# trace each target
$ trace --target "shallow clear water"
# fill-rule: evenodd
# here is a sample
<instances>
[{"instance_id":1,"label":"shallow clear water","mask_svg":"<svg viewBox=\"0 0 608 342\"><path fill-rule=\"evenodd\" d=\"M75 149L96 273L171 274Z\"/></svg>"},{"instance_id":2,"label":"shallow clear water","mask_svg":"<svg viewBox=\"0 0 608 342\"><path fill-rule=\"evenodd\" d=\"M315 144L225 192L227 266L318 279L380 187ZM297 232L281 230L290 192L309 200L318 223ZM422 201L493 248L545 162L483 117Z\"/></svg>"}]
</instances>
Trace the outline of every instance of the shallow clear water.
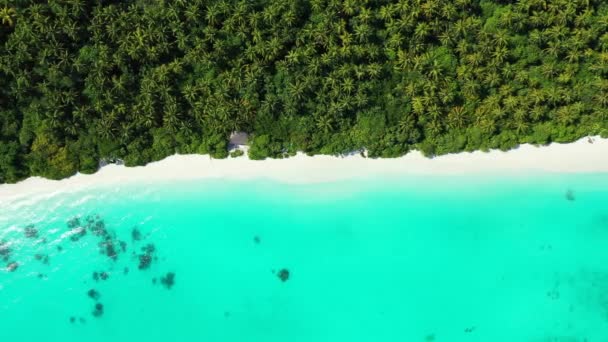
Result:
<instances>
[{"instance_id":1,"label":"shallow clear water","mask_svg":"<svg viewBox=\"0 0 608 342\"><path fill-rule=\"evenodd\" d=\"M382 180L377 179L309 185L289 185L264 181L197 181L100 188L0 204L0 238L4 243L4 266L17 261L17 269L0 271L0 341L301 341L608 341L608 175L538 175L530 177L435 177ZM104 311L94 315L96 300L87 295L92 288L97 292ZM141 255L150 255L148 269L139 270ZM175 275L173 287L161 280L171 271ZM76 240L73 234L87 227L87 234ZM93 273L109 275L106 280L93 280ZM141 232L141 240L132 240L133 228ZM278 275L285 268L290 276L283 282ZM97 221L104 221L105 230L94 228ZM154 253L141 250L153 243Z\"/></svg>"}]
</instances>

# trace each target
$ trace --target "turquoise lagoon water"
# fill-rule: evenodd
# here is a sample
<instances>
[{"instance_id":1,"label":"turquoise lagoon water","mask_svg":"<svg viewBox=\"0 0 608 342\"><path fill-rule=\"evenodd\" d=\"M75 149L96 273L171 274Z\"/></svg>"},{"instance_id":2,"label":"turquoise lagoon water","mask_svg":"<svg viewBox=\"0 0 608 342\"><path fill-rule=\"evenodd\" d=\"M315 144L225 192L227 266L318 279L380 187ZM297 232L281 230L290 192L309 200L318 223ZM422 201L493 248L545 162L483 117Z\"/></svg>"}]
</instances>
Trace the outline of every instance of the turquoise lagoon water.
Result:
<instances>
[{"instance_id":1,"label":"turquoise lagoon water","mask_svg":"<svg viewBox=\"0 0 608 342\"><path fill-rule=\"evenodd\" d=\"M608 174L596 175L540 175L525 177L411 177L387 180L374 179L307 185L291 185L265 181L191 181L98 188L1 203L0 230L2 266L17 262L0 272L0 341L270 341L608 341ZM134 229L141 233L140 240L133 239ZM174 273L172 287L166 274Z\"/></svg>"}]
</instances>

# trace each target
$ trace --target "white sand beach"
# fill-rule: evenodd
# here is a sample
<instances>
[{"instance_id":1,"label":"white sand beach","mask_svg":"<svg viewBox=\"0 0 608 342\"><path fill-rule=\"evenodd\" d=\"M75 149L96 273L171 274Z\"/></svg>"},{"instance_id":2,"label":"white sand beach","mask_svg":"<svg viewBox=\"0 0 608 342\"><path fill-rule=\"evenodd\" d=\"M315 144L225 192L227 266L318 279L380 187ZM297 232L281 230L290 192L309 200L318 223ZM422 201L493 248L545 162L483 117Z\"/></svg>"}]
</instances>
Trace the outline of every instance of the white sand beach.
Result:
<instances>
[{"instance_id":1,"label":"white sand beach","mask_svg":"<svg viewBox=\"0 0 608 342\"><path fill-rule=\"evenodd\" d=\"M237 158L213 159L206 155L175 155L142 167L128 167L116 165L108 165L91 175L78 174L59 181L48 180L40 177L32 177L16 184L8 184L0 185L0 202L34 194L52 193L64 191L72 191L92 186L142 181L147 182L183 179L189 180L210 178L221 179L267 179L291 183L305 183L324 182L357 178L388 177L403 175L457 175L480 174L523 174L543 172L570 173L608 172L608 140L597 137L591 137L567 144L554 143L547 146L522 145L518 148L507 152L494 150L489 152L478 151L470 153L466 152L441 156L430 159L415 151L399 158L385 159L377 159L365 158L357 154L345 157L325 156L308 156L302 154L286 159L269 159L261 161L250 160L245 156Z\"/></svg>"}]
</instances>

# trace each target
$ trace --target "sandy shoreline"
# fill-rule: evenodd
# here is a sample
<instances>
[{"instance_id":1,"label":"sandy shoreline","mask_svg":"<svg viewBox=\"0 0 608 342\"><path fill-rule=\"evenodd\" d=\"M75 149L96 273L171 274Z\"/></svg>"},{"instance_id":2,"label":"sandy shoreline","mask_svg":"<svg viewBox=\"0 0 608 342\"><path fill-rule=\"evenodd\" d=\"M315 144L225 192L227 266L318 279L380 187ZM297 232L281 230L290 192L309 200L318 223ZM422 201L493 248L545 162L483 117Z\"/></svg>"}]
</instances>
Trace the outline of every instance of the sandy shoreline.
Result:
<instances>
[{"instance_id":1,"label":"sandy shoreline","mask_svg":"<svg viewBox=\"0 0 608 342\"><path fill-rule=\"evenodd\" d=\"M92 175L79 174L59 181L54 181L36 177L29 178L19 183L0 185L0 202L33 194L53 193L60 191L72 191L92 186L105 185L142 181L146 182L213 178L218 179L267 179L291 183L315 183L357 178L408 175L430 175L504 174L544 172L571 173L608 172L608 140L593 136L594 144L589 143L587 138L568 144L554 144L539 147L528 145L521 145L518 149L507 152L498 151L451 154L437 157L432 159L426 158L416 151L399 158L389 159L369 159L356 155L344 157L322 156L310 157L302 154L286 159L269 159L262 161L254 161L244 157L219 160L213 159L206 155L175 155L158 162L151 163L146 166L130 168L116 165L108 165Z\"/></svg>"}]
</instances>

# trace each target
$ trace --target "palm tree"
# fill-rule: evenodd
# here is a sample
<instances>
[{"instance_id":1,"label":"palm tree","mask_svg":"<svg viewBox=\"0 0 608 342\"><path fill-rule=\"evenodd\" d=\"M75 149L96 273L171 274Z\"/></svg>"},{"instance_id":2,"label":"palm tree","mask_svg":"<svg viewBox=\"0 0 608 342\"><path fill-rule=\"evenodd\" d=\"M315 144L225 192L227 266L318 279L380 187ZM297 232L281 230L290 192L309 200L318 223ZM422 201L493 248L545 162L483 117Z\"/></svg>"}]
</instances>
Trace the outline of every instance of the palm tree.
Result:
<instances>
[{"instance_id":1,"label":"palm tree","mask_svg":"<svg viewBox=\"0 0 608 342\"><path fill-rule=\"evenodd\" d=\"M54 110L50 112L49 111L46 117L48 123L51 128L57 128L59 127L62 120L61 119L61 112L58 110Z\"/></svg>"},{"instance_id":2,"label":"palm tree","mask_svg":"<svg viewBox=\"0 0 608 342\"><path fill-rule=\"evenodd\" d=\"M173 132L176 131L179 126L180 120L176 113L174 108L171 104L167 104L165 114L163 118L164 124L169 130Z\"/></svg>"},{"instance_id":3,"label":"palm tree","mask_svg":"<svg viewBox=\"0 0 608 342\"><path fill-rule=\"evenodd\" d=\"M515 74L514 80L519 83L524 84L530 80L530 76L527 70L518 70Z\"/></svg>"},{"instance_id":4,"label":"palm tree","mask_svg":"<svg viewBox=\"0 0 608 342\"><path fill-rule=\"evenodd\" d=\"M539 89L532 89L528 95L534 105L538 105L542 103L544 101L545 97L543 91Z\"/></svg>"},{"instance_id":5,"label":"palm tree","mask_svg":"<svg viewBox=\"0 0 608 342\"><path fill-rule=\"evenodd\" d=\"M302 83L298 80L294 81L296 82L291 83L288 85L289 91L290 96L296 101L301 101L303 97L304 88Z\"/></svg>"},{"instance_id":6,"label":"palm tree","mask_svg":"<svg viewBox=\"0 0 608 342\"><path fill-rule=\"evenodd\" d=\"M516 66L513 65L508 62L507 62L503 64L502 69L502 75L503 75L505 79L510 81L514 79L514 76L517 69Z\"/></svg>"},{"instance_id":7,"label":"palm tree","mask_svg":"<svg viewBox=\"0 0 608 342\"><path fill-rule=\"evenodd\" d=\"M483 117L478 124L481 129L483 133L490 135L491 134L496 130L496 122L492 119L485 117Z\"/></svg>"},{"instance_id":8,"label":"palm tree","mask_svg":"<svg viewBox=\"0 0 608 342\"><path fill-rule=\"evenodd\" d=\"M501 82L499 74L496 72L491 72L486 75L485 80L490 86L494 87L498 85Z\"/></svg>"},{"instance_id":9,"label":"palm tree","mask_svg":"<svg viewBox=\"0 0 608 342\"><path fill-rule=\"evenodd\" d=\"M554 41L550 41L544 51L548 53L551 56L557 58L559 55L561 51L562 47L561 43L556 42Z\"/></svg>"},{"instance_id":10,"label":"palm tree","mask_svg":"<svg viewBox=\"0 0 608 342\"><path fill-rule=\"evenodd\" d=\"M466 60L470 66L475 67L480 66L483 60L483 55L479 52L475 52L466 56Z\"/></svg>"},{"instance_id":11,"label":"palm tree","mask_svg":"<svg viewBox=\"0 0 608 342\"><path fill-rule=\"evenodd\" d=\"M465 115L465 111L463 107L461 106L454 106L450 111L448 115L448 122L451 127L454 128L460 129L464 127L466 123Z\"/></svg>"},{"instance_id":12,"label":"palm tree","mask_svg":"<svg viewBox=\"0 0 608 342\"><path fill-rule=\"evenodd\" d=\"M608 109L604 108L596 108L593 113L594 116L598 118L601 122L605 122L608 118Z\"/></svg>"},{"instance_id":13,"label":"palm tree","mask_svg":"<svg viewBox=\"0 0 608 342\"><path fill-rule=\"evenodd\" d=\"M428 24L424 22L420 22L415 28L414 37L420 40L424 40L427 36L430 33L431 29Z\"/></svg>"},{"instance_id":14,"label":"palm tree","mask_svg":"<svg viewBox=\"0 0 608 342\"><path fill-rule=\"evenodd\" d=\"M456 96L456 92L448 85L444 85L440 90L438 95L440 100L443 105L447 105L452 103L454 100Z\"/></svg>"},{"instance_id":15,"label":"palm tree","mask_svg":"<svg viewBox=\"0 0 608 342\"><path fill-rule=\"evenodd\" d=\"M454 38L451 32L447 31L443 31L445 32L440 33L438 37L440 42L445 46L449 46L453 44L454 40Z\"/></svg>"},{"instance_id":16,"label":"palm tree","mask_svg":"<svg viewBox=\"0 0 608 342\"><path fill-rule=\"evenodd\" d=\"M600 92L597 92L593 97L596 102L601 106L604 107L608 107L608 92L604 91Z\"/></svg>"},{"instance_id":17,"label":"palm tree","mask_svg":"<svg viewBox=\"0 0 608 342\"><path fill-rule=\"evenodd\" d=\"M328 115L323 115L325 116L319 116L316 121L316 126L326 134L332 131L333 127L333 119L332 117Z\"/></svg>"},{"instance_id":18,"label":"palm tree","mask_svg":"<svg viewBox=\"0 0 608 342\"><path fill-rule=\"evenodd\" d=\"M69 0L65 2L69 3L72 7L72 15L76 17L80 15L85 9L85 5L84 1L80 0Z\"/></svg>"},{"instance_id":19,"label":"palm tree","mask_svg":"<svg viewBox=\"0 0 608 342\"><path fill-rule=\"evenodd\" d=\"M283 22L285 23L287 27L291 27L295 24L297 17L295 11L291 10L290 10L285 13L284 14L282 17Z\"/></svg>"},{"instance_id":20,"label":"palm tree","mask_svg":"<svg viewBox=\"0 0 608 342\"><path fill-rule=\"evenodd\" d=\"M425 107L423 99L420 97L416 97L412 99L412 106L414 113L416 113L418 115L422 115L424 112L425 111Z\"/></svg>"},{"instance_id":21,"label":"palm tree","mask_svg":"<svg viewBox=\"0 0 608 342\"><path fill-rule=\"evenodd\" d=\"M415 125L415 120L411 115L410 113L406 113L400 120L398 123L397 127L397 131L402 134L405 134L412 130L412 129Z\"/></svg>"},{"instance_id":22,"label":"palm tree","mask_svg":"<svg viewBox=\"0 0 608 342\"><path fill-rule=\"evenodd\" d=\"M354 103L358 108L362 108L366 106L368 102L368 98L366 94L360 91L358 91L354 98Z\"/></svg>"},{"instance_id":23,"label":"palm tree","mask_svg":"<svg viewBox=\"0 0 608 342\"><path fill-rule=\"evenodd\" d=\"M355 28L355 35L360 43L366 42L367 41L370 34L371 30L369 26L365 24L361 24L363 25L356 25Z\"/></svg>"},{"instance_id":24,"label":"palm tree","mask_svg":"<svg viewBox=\"0 0 608 342\"><path fill-rule=\"evenodd\" d=\"M564 88L557 88L559 89L559 93L561 96L562 101L563 99L563 103L568 104L572 102L574 98L575 94L573 92L565 90Z\"/></svg>"},{"instance_id":25,"label":"palm tree","mask_svg":"<svg viewBox=\"0 0 608 342\"><path fill-rule=\"evenodd\" d=\"M278 37L274 36L267 44L268 52L264 57L266 61L270 61L272 59L276 58L281 48L281 43Z\"/></svg>"},{"instance_id":26,"label":"palm tree","mask_svg":"<svg viewBox=\"0 0 608 342\"><path fill-rule=\"evenodd\" d=\"M182 88L182 93L184 97L189 103L193 103L197 97L197 92L195 87L191 84L187 84Z\"/></svg>"},{"instance_id":27,"label":"palm tree","mask_svg":"<svg viewBox=\"0 0 608 342\"><path fill-rule=\"evenodd\" d=\"M74 121L66 121L66 124L64 130L67 133L73 136L76 136L78 132L80 126L78 122Z\"/></svg>"},{"instance_id":28,"label":"palm tree","mask_svg":"<svg viewBox=\"0 0 608 342\"><path fill-rule=\"evenodd\" d=\"M193 22L193 23L197 22L200 9L196 3L194 3L188 5L184 12L184 15L187 20Z\"/></svg>"},{"instance_id":29,"label":"palm tree","mask_svg":"<svg viewBox=\"0 0 608 342\"><path fill-rule=\"evenodd\" d=\"M6 26L12 27L14 24L13 18L16 14L16 12L14 8L5 7L1 9L0 10L0 19L3 25L8 25Z\"/></svg>"},{"instance_id":30,"label":"palm tree","mask_svg":"<svg viewBox=\"0 0 608 342\"><path fill-rule=\"evenodd\" d=\"M540 106L534 106L530 112L531 119L532 118L535 122L539 122L544 118L545 114L545 108Z\"/></svg>"},{"instance_id":31,"label":"palm tree","mask_svg":"<svg viewBox=\"0 0 608 342\"><path fill-rule=\"evenodd\" d=\"M343 79L342 84L342 88L347 94L351 94L354 88L354 83L352 79L347 77L348 78Z\"/></svg>"},{"instance_id":32,"label":"palm tree","mask_svg":"<svg viewBox=\"0 0 608 342\"><path fill-rule=\"evenodd\" d=\"M219 6L215 4L212 4L206 8L207 12L206 13L205 18L209 24L209 25L214 26L217 24L219 18L220 12Z\"/></svg>"},{"instance_id":33,"label":"palm tree","mask_svg":"<svg viewBox=\"0 0 608 342\"><path fill-rule=\"evenodd\" d=\"M441 124L438 120L431 120L431 122L426 125L428 126L426 126L429 132L432 136L436 136L440 134L442 132L443 128Z\"/></svg>"},{"instance_id":34,"label":"palm tree","mask_svg":"<svg viewBox=\"0 0 608 342\"><path fill-rule=\"evenodd\" d=\"M505 47L503 46L498 48L493 52L492 56L497 63L497 64L501 64L504 60L508 54L508 49Z\"/></svg>"},{"instance_id":35,"label":"palm tree","mask_svg":"<svg viewBox=\"0 0 608 342\"><path fill-rule=\"evenodd\" d=\"M437 60L433 60L431 64L429 69L428 74L432 80L436 82L441 77L442 71L438 61Z\"/></svg>"},{"instance_id":36,"label":"palm tree","mask_svg":"<svg viewBox=\"0 0 608 342\"><path fill-rule=\"evenodd\" d=\"M556 87L555 86L548 88L546 91L546 97L549 103L553 105L557 105L560 101L562 98L560 90Z\"/></svg>"},{"instance_id":37,"label":"palm tree","mask_svg":"<svg viewBox=\"0 0 608 342\"><path fill-rule=\"evenodd\" d=\"M573 123L577 120L579 113L573 110L572 106L562 106L557 109L556 113L556 117L557 121L561 123L566 126L567 126Z\"/></svg>"},{"instance_id":38,"label":"palm tree","mask_svg":"<svg viewBox=\"0 0 608 342\"><path fill-rule=\"evenodd\" d=\"M509 36L506 30L500 30L494 34L494 43L499 47L504 47L508 45L508 42Z\"/></svg>"},{"instance_id":39,"label":"palm tree","mask_svg":"<svg viewBox=\"0 0 608 342\"><path fill-rule=\"evenodd\" d=\"M566 55L566 60L571 63L576 63L578 62L580 57L580 53L578 50L572 49L568 51L568 52Z\"/></svg>"},{"instance_id":40,"label":"palm tree","mask_svg":"<svg viewBox=\"0 0 608 342\"><path fill-rule=\"evenodd\" d=\"M289 65L294 65L299 63L299 61L301 54L299 50L295 48L289 51L285 57Z\"/></svg>"},{"instance_id":41,"label":"palm tree","mask_svg":"<svg viewBox=\"0 0 608 342\"><path fill-rule=\"evenodd\" d=\"M113 124L111 120L107 118L102 118L98 123L98 128L97 130L102 137L107 139L111 139L115 136L116 130L113 126Z\"/></svg>"},{"instance_id":42,"label":"palm tree","mask_svg":"<svg viewBox=\"0 0 608 342\"><path fill-rule=\"evenodd\" d=\"M378 77L380 74L382 70L382 67L377 63L372 63L367 66L367 72L369 76L369 77L374 78Z\"/></svg>"},{"instance_id":43,"label":"palm tree","mask_svg":"<svg viewBox=\"0 0 608 342\"><path fill-rule=\"evenodd\" d=\"M515 124L514 122L516 133L519 134L523 134L527 132L529 128L529 124L524 120L515 120Z\"/></svg>"},{"instance_id":44,"label":"palm tree","mask_svg":"<svg viewBox=\"0 0 608 342\"><path fill-rule=\"evenodd\" d=\"M456 0L455 2L456 6L464 10L465 9L471 5L472 0Z\"/></svg>"},{"instance_id":45,"label":"palm tree","mask_svg":"<svg viewBox=\"0 0 608 342\"><path fill-rule=\"evenodd\" d=\"M503 101L504 104L506 109L510 111L514 110L516 107L521 106L521 104L518 98L514 96L508 95Z\"/></svg>"}]
</instances>

